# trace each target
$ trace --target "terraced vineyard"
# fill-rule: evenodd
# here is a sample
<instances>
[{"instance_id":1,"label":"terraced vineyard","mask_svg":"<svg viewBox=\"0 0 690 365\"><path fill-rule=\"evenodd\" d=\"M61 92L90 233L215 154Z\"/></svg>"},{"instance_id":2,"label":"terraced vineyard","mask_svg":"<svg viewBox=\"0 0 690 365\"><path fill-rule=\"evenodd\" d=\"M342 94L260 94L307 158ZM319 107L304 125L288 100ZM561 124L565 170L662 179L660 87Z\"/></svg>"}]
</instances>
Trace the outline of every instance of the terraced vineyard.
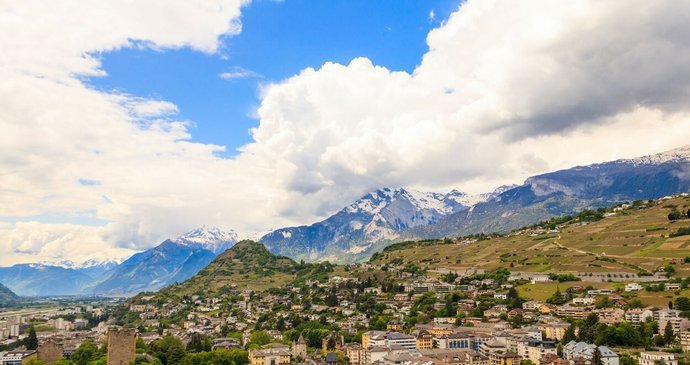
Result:
<instances>
[{"instance_id":1,"label":"terraced vineyard","mask_svg":"<svg viewBox=\"0 0 690 365\"><path fill-rule=\"evenodd\" d=\"M690 235L668 237L680 228L690 227L690 219L671 221L667 217L673 209L683 211L690 208L690 197L678 197L667 200L640 203L636 206L613 213L610 209L607 217L592 222L578 218L571 219L554 230L534 228L526 228L505 236L490 238L471 243L446 240L401 243L391 246L372 259L373 263L412 263L428 268L466 269L471 268L493 269L504 267L514 271L539 272L564 272L593 274L612 273L634 277L640 272L653 272L663 265L673 262L679 274L685 275L690 274L690 265L683 262L683 258L690 255Z\"/></svg>"}]
</instances>

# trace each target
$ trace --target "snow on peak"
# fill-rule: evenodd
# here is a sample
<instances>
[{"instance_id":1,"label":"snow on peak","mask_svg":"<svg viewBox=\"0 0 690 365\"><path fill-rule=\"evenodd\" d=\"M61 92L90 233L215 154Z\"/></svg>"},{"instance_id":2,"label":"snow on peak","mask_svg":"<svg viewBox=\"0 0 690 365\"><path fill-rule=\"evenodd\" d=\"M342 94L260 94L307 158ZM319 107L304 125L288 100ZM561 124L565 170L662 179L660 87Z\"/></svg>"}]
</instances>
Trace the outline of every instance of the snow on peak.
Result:
<instances>
[{"instance_id":1,"label":"snow on peak","mask_svg":"<svg viewBox=\"0 0 690 365\"><path fill-rule=\"evenodd\" d=\"M209 227L203 226L203 227L193 230L182 235L172 241L178 244L185 245L197 245L218 254L226 250L238 241L238 235L234 230L224 231L216 227Z\"/></svg>"},{"instance_id":2,"label":"snow on peak","mask_svg":"<svg viewBox=\"0 0 690 365\"><path fill-rule=\"evenodd\" d=\"M633 164L648 165L660 164L668 162L685 161L690 161L690 145L686 145L678 148L652 155L650 155L632 159L624 159L618 161L633 163Z\"/></svg>"},{"instance_id":3,"label":"snow on peak","mask_svg":"<svg viewBox=\"0 0 690 365\"><path fill-rule=\"evenodd\" d=\"M71 260L49 261L44 261L35 263L36 267L45 266L60 267L68 269L87 269L102 266L113 266L117 265L121 263L127 259L127 257L118 257L114 258L98 259L94 258L79 262L76 262Z\"/></svg>"}]
</instances>

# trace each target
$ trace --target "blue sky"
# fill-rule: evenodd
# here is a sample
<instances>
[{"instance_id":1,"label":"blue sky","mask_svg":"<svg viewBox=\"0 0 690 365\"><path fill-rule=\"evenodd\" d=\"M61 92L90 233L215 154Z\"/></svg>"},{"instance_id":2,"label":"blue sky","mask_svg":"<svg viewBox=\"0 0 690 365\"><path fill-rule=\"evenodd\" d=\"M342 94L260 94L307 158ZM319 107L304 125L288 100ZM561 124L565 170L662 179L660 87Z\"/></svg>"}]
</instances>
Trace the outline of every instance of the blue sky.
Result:
<instances>
[{"instance_id":1,"label":"blue sky","mask_svg":"<svg viewBox=\"0 0 690 365\"><path fill-rule=\"evenodd\" d=\"M259 85L284 79L294 75L306 67L317 68L328 61L346 64L355 57L368 57L375 64L395 70L412 72L427 49L425 41L428 31L439 26L459 6L459 0L422 0L410 1L388 0L349 0L345 1L325 0L289 0L283 1L257 0L242 10L242 32L237 36L225 38L218 54L209 55L187 49L161 51L125 49L102 55L103 68L109 75L88 80L91 85L100 90L111 91L115 90L138 96L158 98L175 103L180 108L179 118L196 123L191 130L193 141L227 146L227 156L235 155L236 148L251 141L248 130L259 122L251 116L259 104ZM243 70L252 73L249 77L225 80L218 74Z\"/></svg>"}]
</instances>

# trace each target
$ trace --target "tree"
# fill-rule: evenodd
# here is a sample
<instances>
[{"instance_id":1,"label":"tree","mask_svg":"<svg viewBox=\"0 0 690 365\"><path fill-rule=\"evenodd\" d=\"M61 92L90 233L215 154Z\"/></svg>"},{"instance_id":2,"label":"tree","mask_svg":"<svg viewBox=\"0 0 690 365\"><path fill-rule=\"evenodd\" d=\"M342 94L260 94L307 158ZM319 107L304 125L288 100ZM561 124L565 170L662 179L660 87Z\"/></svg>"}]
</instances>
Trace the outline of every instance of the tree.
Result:
<instances>
[{"instance_id":1,"label":"tree","mask_svg":"<svg viewBox=\"0 0 690 365\"><path fill-rule=\"evenodd\" d=\"M598 320L598 315L595 313L590 313L585 319L581 325L579 329L579 340L588 343L593 343L596 337Z\"/></svg>"},{"instance_id":2,"label":"tree","mask_svg":"<svg viewBox=\"0 0 690 365\"><path fill-rule=\"evenodd\" d=\"M87 340L82 343L72 355L71 358L72 362L76 365L86 365L93 360L99 356L99 352L97 347L95 345L92 340Z\"/></svg>"},{"instance_id":3,"label":"tree","mask_svg":"<svg viewBox=\"0 0 690 365\"><path fill-rule=\"evenodd\" d=\"M564 357L563 348L562 344L560 343L558 343L557 348L557 355L562 358Z\"/></svg>"},{"instance_id":4,"label":"tree","mask_svg":"<svg viewBox=\"0 0 690 365\"><path fill-rule=\"evenodd\" d=\"M678 297L676 300L675 307L677 310L684 311L690 311L690 298L686 297Z\"/></svg>"},{"instance_id":5,"label":"tree","mask_svg":"<svg viewBox=\"0 0 690 365\"><path fill-rule=\"evenodd\" d=\"M678 220L682 218L682 216L681 212L675 209L673 209L668 215L668 220L673 221Z\"/></svg>"},{"instance_id":6,"label":"tree","mask_svg":"<svg viewBox=\"0 0 690 365\"><path fill-rule=\"evenodd\" d=\"M25 343L27 350L36 350L38 347L38 341L35 329L33 325L29 328L29 333Z\"/></svg>"},{"instance_id":7,"label":"tree","mask_svg":"<svg viewBox=\"0 0 690 365\"><path fill-rule=\"evenodd\" d=\"M575 326L576 325L572 324L566 329L560 343L564 343L566 344L572 341L576 340L575 330Z\"/></svg>"},{"instance_id":8,"label":"tree","mask_svg":"<svg viewBox=\"0 0 690 365\"><path fill-rule=\"evenodd\" d=\"M668 321L664 329L664 340L666 344L670 344L673 342L674 336L674 332L673 327L670 321Z\"/></svg>"},{"instance_id":9,"label":"tree","mask_svg":"<svg viewBox=\"0 0 690 365\"><path fill-rule=\"evenodd\" d=\"M180 345L175 344L170 348L167 360L167 365L181 365L186 353L182 346Z\"/></svg>"},{"instance_id":10,"label":"tree","mask_svg":"<svg viewBox=\"0 0 690 365\"><path fill-rule=\"evenodd\" d=\"M603 365L601 354L598 347L594 349L594 354L593 364L596 365Z\"/></svg>"},{"instance_id":11,"label":"tree","mask_svg":"<svg viewBox=\"0 0 690 365\"><path fill-rule=\"evenodd\" d=\"M44 362L36 358L30 358L29 360L24 363L24 365L46 365Z\"/></svg>"},{"instance_id":12,"label":"tree","mask_svg":"<svg viewBox=\"0 0 690 365\"><path fill-rule=\"evenodd\" d=\"M263 331L255 331L251 333L249 343L261 346L265 345L271 342L272 338L267 332Z\"/></svg>"}]
</instances>

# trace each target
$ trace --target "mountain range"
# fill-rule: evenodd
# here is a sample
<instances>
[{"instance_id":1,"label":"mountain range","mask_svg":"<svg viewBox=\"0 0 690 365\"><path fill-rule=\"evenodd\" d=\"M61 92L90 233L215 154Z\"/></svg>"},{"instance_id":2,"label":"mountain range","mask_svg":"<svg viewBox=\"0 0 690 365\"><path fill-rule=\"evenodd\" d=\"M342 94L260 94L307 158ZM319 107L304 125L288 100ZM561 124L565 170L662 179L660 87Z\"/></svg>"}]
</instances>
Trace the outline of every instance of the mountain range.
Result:
<instances>
[{"instance_id":1,"label":"mountain range","mask_svg":"<svg viewBox=\"0 0 690 365\"><path fill-rule=\"evenodd\" d=\"M273 254L311 261L353 262L364 260L385 247L399 241L463 236L478 233L505 232L552 217L579 212L583 209L613 205L620 202L661 197L690 191L690 145L658 154L634 159L625 159L567 169L530 177L522 185L504 186L491 193L473 196L454 190L444 194L401 188L382 188L371 192L322 221L310 225L283 228L270 232L259 239ZM239 240L235 232L224 232L216 228L201 228L174 239L166 240L154 248L136 254L122 262L93 263L80 265L64 263L60 266L43 264L22 264L0 269L0 281L19 295L104 294L126 294L159 289L175 282L181 282L193 276Z\"/></svg>"},{"instance_id":2,"label":"mountain range","mask_svg":"<svg viewBox=\"0 0 690 365\"><path fill-rule=\"evenodd\" d=\"M28 296L44 296L90 294L133 294L141 291L156 290L175 282L186 280L208 265L214 258L237 242L237 234L233 231L226 232L219 229L203 227L184 234L177 238L167 240L152 248L134 255L120 263L112 261L101 262L91 261L79 265L66 261L53 264L42 263L38 264L19 264L9 267L0 268L0 282L19 295Z\"/></svg>"},{"instance_id":3,"label":"mountain range","mask_svg":"<svg viewBox=\"0 0 690 365\"><path fill-rule=\"evenodd\" d=\"M268 247L271 252L297 259L316 260L327 259L334 262L355 261L365 252L369 252L377 242L395 240L403 232L412 228L430 226L457 212L463 211L480 202L487 201L512 187L503 186L491 193L473 196L454 190L444 194L425 192L402 188L393 189L383 188L367 194L350 205L324 220L311 225L278 229L262 237L259 241Z\"/></svg>"},{"instance_id":4,"label":"mountain range","mask_svg":"<svg viewBox=\"0 0 690 365\"><path fill-rule=\"evenodd\" d=\"M423 193L402 189L381 189L367 195L323 221L311 225L278 229L259 239L273 252L295 258L341 262L359 261L397 241L451 237L480 233L505 232L555 216L574 213L588 208L608 206L619 202L652 198L690 191L690 145L673 150L635 159L625 159L562 170L528 178L521 186L504 186L492 193L471 197L454 190L447 194Z\"/></svg>"}]
</instances>

